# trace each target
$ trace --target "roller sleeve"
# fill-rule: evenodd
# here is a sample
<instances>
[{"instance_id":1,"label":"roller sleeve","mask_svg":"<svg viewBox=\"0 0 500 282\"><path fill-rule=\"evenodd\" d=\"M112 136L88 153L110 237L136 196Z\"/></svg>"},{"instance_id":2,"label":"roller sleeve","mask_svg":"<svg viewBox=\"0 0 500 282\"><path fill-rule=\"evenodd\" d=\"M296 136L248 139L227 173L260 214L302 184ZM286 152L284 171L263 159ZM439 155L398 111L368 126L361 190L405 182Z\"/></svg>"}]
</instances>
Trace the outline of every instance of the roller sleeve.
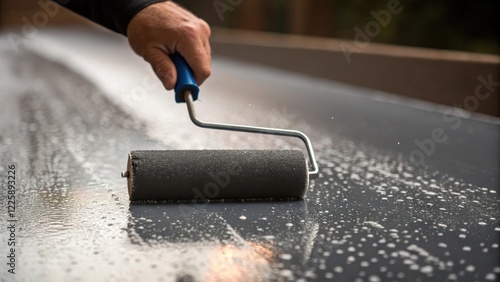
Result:
<instances>
[{"instance_id":1,"label":"roller sleeve","mask_svg":"<svg viewBox=\"0 0 500 282\"><path fill-rule=\"evenodd\" d=\"M308 167L303 153L299 150L172 150L168 151L134 151L130 153L128 163L128 182L130 201L153 200L169 200L204 201L211 199L298 199L304 198L308 185Z\"/></svg>"}]
</instances>

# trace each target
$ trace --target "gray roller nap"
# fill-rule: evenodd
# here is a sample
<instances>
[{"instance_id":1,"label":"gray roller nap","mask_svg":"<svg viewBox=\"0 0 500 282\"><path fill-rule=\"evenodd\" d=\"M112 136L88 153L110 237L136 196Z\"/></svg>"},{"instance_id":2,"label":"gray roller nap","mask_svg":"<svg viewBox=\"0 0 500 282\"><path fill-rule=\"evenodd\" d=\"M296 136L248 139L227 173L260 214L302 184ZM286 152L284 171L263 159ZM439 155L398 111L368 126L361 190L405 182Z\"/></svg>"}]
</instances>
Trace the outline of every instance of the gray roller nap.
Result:
<instances>
[{"instance_id":1,"label":"gray roller nap","mask_svg":"<svg viewBox=\"0 0 500 282\"><path fill-rule=\"evenodd\" d=\"M304 154L298 150L205 150L193 151L171 150L173 151L134 151L130 153L128 163L128 182L130 201L151 200L185 200L204 201L211 199L298 199L304 198L308 185L308 169Z\"/></svg>"}]
</instances>

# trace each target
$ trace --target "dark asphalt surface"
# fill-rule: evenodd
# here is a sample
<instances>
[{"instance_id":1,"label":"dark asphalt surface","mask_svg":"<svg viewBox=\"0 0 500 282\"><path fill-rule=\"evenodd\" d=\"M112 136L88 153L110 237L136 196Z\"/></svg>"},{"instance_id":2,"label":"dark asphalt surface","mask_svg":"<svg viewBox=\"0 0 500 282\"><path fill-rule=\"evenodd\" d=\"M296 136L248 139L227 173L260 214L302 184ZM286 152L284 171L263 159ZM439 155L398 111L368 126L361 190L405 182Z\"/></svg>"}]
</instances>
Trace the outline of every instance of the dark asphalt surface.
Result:
<instances>
[{"instance_id":1,"label":"dark asphalt surface","mask_svg":"<svg viewBox=\"0 0 500 282\"><path fill-rule=\"evenodd\" d=\"M172 114L157 112L159 121L137 118L155 110L137 103L137 112L117 103L90 78L79 74L79 67L69 67L28 50L19 52L5 48L0 50L0 99L2 107L0 114L0 190L4 212L0 213L1 277L3 281L265 281L273 280L320 281L331 279L341 281L496 281L500 275L500 195L500 119L483 120L465 117L453 118L431 109L420 109L404 99L402 104L386 96L372 96L372 91L280 72L218 58L214 59L214 76L201 88L206 94L199 103L201 117L209 120L291 128L303 131L310 136L317 153L321 176L313 181L305 201L286 202L183 204L129 204L126 182L118 176L125 169L127 154L132 150L201 148L301 148L299 143L288 139L206 131L190 125L184 106L164 105ZM7 197L9 164L16 167L15 275L8 273L8 232ZM440 127L446 135L446 142L429 145L434 151L428 155L414 143L432 137L432 132ZM113 38L94 42L91 49L122 50L124 41ZM100 33L70 34L62 32L69 45L81 38L103 39ZM119 69L136 67L122 56ZM423 155L422 164L409 157Z\"/></svg>"}]
</instances>

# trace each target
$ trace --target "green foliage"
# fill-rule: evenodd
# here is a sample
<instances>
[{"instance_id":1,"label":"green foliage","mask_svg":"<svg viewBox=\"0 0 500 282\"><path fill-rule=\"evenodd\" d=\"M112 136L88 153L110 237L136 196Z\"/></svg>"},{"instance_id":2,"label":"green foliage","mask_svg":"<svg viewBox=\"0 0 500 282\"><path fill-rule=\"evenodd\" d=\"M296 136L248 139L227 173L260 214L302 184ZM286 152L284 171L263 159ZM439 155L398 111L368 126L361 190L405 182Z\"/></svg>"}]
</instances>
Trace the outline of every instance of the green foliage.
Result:
<instances>
[{"instance_id":1,"label":"green foliage","mask_svg":"<svg viewBox=\"0 0 500 282\"><path fill-rule=\"evenodd\" d=\"M443 0L437 1L399 0L403 10L400 14L393 16L388 26L381 29L380 34L371 39L374 42L443 49L461 50L474 52L498 54L499 52L500 0L492 0L471 1L463 0ZM328 3L334 3L330 18L331 33L322 35L336 38L353 39L355 35L354 27L364 28L367 23L374 20L370 12L386 9L389 2L395 0L329 0L308 0L312 8L308 9L309 15L309 21L314 21L316 12ZM264 0L263 10L253 11L255 21L266 21L267 31L280 32L290 32L289 22L290 10L294 1L286 0ZM246 12L243 4L236 12L231 14L224 23L217 23L229 27L245 28L238 20L241 14Z\"/></svg>"},{"instance_id":2,"label":"green foliage","mask_svg":"<svg viewBox=\"0 0 500 282\"><path fill-rule=\"evenodd\" d=\"M466 1L462 0L436 1L407 1L401 1L403 11L399 14L393 16L389 25L381 30L380 34L373 40L377 42L444 49L449 49L498 54L499 46L498 41L500 2L496 0L486 1ZM334 15L338 33L332 36L349 39L354 37L355 33L353 29L354 26L364 27L368 21L374 20L370 14L371 10L378 11L386 8L388 0L357 0L353 1L343 0L338 0L338 9Z\"/></svg>"}]
</instances>

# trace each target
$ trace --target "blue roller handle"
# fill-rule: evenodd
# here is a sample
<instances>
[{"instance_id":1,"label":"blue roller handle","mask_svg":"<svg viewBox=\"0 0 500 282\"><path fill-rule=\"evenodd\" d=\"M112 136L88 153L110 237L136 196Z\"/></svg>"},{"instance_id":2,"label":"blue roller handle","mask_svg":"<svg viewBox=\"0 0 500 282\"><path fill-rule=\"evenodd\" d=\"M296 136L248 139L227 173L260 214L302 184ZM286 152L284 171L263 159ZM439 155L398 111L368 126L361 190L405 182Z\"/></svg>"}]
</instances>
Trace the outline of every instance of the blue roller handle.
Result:
<instances>
[{"instance_id":1,"label":"blue roller handle","mask_svg":"<svg viewBox=\"0 0 500 282\"><path fill-rule=\"evenodd\" d=\"M177 103L185 103L184 94L186 90L190 91L192 93L193 101L195 101L198 99L199 89L198 85L197 85L195 80L191 69L183 57L179 53L175 53L170 56L176 67L177 73L177 81L175 87L175 99Z\"/></svg>"}]
</instances>

